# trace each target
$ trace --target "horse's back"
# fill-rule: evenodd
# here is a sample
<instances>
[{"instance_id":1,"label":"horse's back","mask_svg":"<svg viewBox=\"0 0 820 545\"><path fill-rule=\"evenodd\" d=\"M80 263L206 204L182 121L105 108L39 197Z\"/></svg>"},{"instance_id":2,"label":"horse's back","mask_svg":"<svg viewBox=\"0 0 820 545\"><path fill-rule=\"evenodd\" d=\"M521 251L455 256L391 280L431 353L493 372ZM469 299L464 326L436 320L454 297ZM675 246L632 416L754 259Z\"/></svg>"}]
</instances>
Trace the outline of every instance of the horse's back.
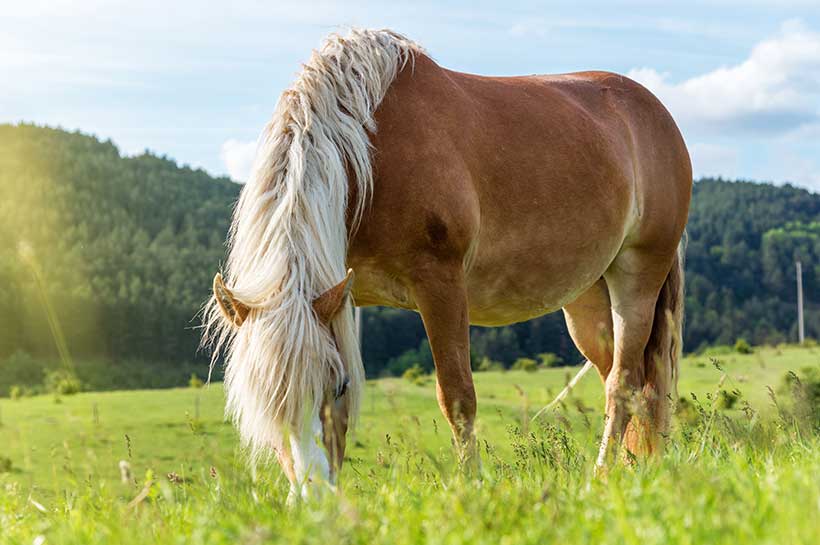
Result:
<instances>
[{"instance_id":1,"label":"horse's back","mask_svg":"<svg viewBox=\"0 0 820 545\"><path fill-rule=\"evenodd\" d=\"M691 166L684 141L672 117L660 101L647 89L630 78L610 72L592 71L563 74L507 77L486 77L447 71L448 75L475 102L474 115L482 120L475 129L483 141L483 147L470 142L471 150L464 152L486 166L490 162L484 150L507 142L519 144L516 148L507 145L501 158L506 172L512 155L528 166L567 164L574 170L575 178L590 177L610 191L615 190L614 184L625 179L634 186L637 198L642 198L654 188L674 199L672 207L686 209L685 203L678 202L678 197L688 195L691 185ZM557 172L549 181L566 187L566 179L560 180ZM520 178L532 178L532 169ZM457 132L453 138L465 141ZM590 172L603 168L610 172Z\"/></svg>"}]
</instances>

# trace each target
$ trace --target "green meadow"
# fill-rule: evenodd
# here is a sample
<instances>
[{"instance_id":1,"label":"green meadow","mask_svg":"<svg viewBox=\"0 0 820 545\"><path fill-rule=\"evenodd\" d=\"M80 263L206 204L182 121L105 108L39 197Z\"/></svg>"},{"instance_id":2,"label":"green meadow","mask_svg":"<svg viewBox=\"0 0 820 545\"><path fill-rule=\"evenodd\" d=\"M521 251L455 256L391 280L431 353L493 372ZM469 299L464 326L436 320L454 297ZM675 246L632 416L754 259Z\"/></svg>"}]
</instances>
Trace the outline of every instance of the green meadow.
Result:
<instances>
[{"instance_id":1,"label":"green meadow","mask_svg":"<svg viewBox=\"0 0 820 545\"><path fill-rule=\"evenodd\" d=\"M129 391L0 400L0 544L294 543L350 544L461 543L511 544L524 543L693 543L816 543L820 537L820 443L816 392L805 379L820 372L820 348L762 348L749 355L689 356L682 363L679 395L689 401L680 404L665 454L661 459L615 466L605 474L594 475L593 466L602 427L603 388L594 372L587 375L562 406L531 422L532 416L555 396L576 369L476 373L479 406L477 429L481 447L481 474L466 476L455 464L449 429L438 410L433 380L378 379L368 382L358 427L349 438L347 456L337 491L328 489L310 501L286 506L288 483L275 464L249 468L231 425L224 420L222 384L196 389ZM790 370L804 382L785 379ZM123 480L121 461L129 468Z\"/></svg>"}]
</instances>

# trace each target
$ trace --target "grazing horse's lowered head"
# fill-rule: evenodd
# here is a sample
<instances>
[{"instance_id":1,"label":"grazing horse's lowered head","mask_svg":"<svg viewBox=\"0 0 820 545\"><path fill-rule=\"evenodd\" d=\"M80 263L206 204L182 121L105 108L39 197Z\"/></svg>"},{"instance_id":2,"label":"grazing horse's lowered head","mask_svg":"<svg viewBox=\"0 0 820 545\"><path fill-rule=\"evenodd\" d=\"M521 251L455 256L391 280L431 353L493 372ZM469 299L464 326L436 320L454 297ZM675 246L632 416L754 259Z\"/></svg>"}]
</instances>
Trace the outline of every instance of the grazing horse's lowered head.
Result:
<instances>
[{"instance_id":1,"label":"grazing horse's lowered head","mask_svg":"<svg viewBox=\"0 0 820 545\"><path fill-rule=\"evenodd\" d=\"M373 114L397 73L412 60L418 46L389 31L354 31L346 37L331 36L306 64L294 84L282 94L273 117L261 136L254 168L236 207L229 237L229 252L225 271L214 279L214 295L206 307L204 343L212 346L214 357L226 355L227 410L254 460L275 452L291 483L291 492L306 494L309 482L334 482L344 454L345 434L356 413L364 378L349 294L354 279L346 264L349 236L356 229L372 191L372 172L368 132L375 129Z\"/></svg>"}]
</instances>

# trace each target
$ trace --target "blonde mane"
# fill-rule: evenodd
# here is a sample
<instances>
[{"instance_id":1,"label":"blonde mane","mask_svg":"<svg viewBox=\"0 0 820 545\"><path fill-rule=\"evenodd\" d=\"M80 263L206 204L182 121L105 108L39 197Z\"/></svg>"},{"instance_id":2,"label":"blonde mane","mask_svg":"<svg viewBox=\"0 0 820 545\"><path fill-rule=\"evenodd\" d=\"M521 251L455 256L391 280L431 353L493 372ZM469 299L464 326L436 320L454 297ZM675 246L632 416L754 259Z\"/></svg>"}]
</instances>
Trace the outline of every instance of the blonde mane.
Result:
<instances>
[{"instance_id":1,"label":"blonde mane","mask_svg":"<svg viewBox=\"0 0 820 545\"><path fill-rule=\"evenodd\" d=\"M229 251L224 276L235 298L251 308L246 322L238 329L223 316L213 297L206 305L204 343L213 349L212 366L222 352L225 356L226 409L254 458L282 446L285 434L296 428L307 413L317 411L328 388L340 387L346 376L349 381L347 397L352 418L356 414L365 377L349 301L331 322L332 334L317 321L310 302L345 276L348 239L347 213L355 230L372 192L373 181L368 133L376 130L373 114L397 74L421 49L413 42L390 31L352 30L347 36L331 35L306 63L293 85L281 95L273 117L261 136L253 171L236 207L228 240ZM348 204L349 172L357 185L356 202Z\"/></svg>"}]
</instances>

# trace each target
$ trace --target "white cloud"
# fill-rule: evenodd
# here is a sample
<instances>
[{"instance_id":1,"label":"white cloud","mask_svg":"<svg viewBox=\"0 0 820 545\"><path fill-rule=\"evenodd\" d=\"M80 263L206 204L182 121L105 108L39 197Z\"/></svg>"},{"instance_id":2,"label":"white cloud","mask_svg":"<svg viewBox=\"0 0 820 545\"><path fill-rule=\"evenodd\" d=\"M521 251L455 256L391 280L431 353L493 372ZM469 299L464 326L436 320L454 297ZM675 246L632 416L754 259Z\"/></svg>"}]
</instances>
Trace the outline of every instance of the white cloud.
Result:
<instances>
[{"instance_id":1,"label":"white cloud","mask_svg":"<svg viewBox=\"0 0 820 545\"><path fill-rule=\"evenodd\" d=\"M748 58L739 64L720 68L678 83L669 82L669 75L650 68L641 68L630 71L629 76L641 82L656 94L685 127L703 129L735 130L744 132L783 133L820 119L820 34L807 29L800 21L790 21L783 24L777 36L759 43L753 48Z\"/></svg>"},{"instance_id":2,"label":"white cloud","mask_svg":"<svg viewBox=\"0 0 820 545\"><path fill-rule=\"evenodd\" d=\"M702 142L697 142L688 146L691 157L694 175L696 178L704 176L722 176L731 178L738 176L739 158L739 154L737 149L731 147Z\"/></svg>"},{"instance_id":3,"label":"white cloud","mask_svg":"<svg viewBox=\"0 0 820 545\"><path fill-rule=\"evenodd\" d=\"M800 184L816 192L820 192L820 167L813 158L809 158L793 152L786 151L778 156L778 163L783 169L783 180Z\"/></svg>"},{"instance_id":4,"label":"white cloud","mask_svg":"<svg viewBox=\"0 0 820 545\"><path fill-rule=\"evenodd\" d=\"M234 139L229 139L222 144L220 153L220 157L230 177L234 180L243 183L247 182L250 175L256 153L257 145L257 141L242 141Z\"/></svg>"}]
</instances>

